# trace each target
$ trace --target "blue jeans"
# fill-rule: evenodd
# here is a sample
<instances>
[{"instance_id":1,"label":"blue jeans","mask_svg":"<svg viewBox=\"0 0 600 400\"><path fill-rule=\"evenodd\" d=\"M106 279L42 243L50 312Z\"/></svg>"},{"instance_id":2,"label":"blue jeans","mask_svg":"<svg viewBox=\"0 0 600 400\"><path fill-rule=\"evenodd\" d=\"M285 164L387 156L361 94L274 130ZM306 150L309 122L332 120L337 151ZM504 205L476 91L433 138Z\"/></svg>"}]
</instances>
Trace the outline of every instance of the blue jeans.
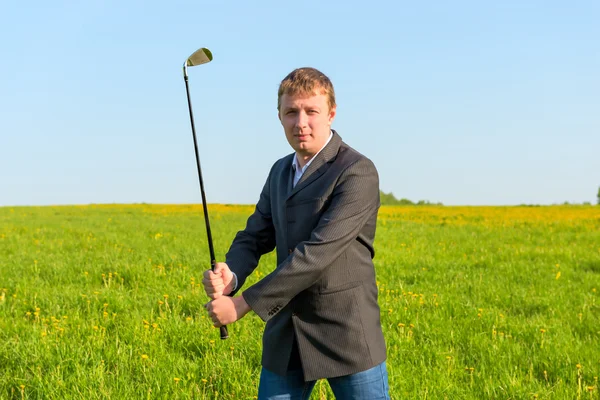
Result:
<instances>
[{"instance_id":1,"label":"blue jeans","mask_svg":"<svg viewBox=\"0 0 600 400\"><path fill-rule=\"evenodd\" d=\"M385 362L368 370L354 374L327 379L337 399L348 400L389 400L389 386L386 366ZM262 367L258 395L258 400L308 400L317 381L304 382L302 370L288 372L288 376L280 376Z\"/></svg>"}]
</instances>

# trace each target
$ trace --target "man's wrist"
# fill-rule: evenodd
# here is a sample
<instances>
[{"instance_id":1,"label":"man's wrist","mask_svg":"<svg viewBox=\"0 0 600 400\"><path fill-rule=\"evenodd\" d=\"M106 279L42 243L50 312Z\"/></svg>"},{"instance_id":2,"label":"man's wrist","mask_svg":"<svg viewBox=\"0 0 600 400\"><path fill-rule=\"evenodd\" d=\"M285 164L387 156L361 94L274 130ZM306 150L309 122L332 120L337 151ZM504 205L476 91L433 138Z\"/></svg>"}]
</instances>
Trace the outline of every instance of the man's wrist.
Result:
<instances>
[{"instance_id":1,"label":"man's wrist","mask_svg":"<svg viewBox=\"0 0 600 400\"><path fill-rule=\"evenodd\" d=\"M242 295L233 298L234 305L238 314L238 319L242 317L250 311L251 311L251 307L247 303Z\"/></svg>"}]
</instances>

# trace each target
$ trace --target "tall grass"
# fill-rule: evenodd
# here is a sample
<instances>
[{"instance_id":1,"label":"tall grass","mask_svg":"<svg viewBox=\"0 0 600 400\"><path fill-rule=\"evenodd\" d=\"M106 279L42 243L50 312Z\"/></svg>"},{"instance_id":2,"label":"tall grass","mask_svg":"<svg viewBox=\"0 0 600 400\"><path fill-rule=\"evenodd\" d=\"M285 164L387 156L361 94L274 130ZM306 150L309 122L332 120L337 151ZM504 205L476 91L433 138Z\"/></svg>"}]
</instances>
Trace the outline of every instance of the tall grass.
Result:
<instances>
[{"instance_id":1,"label":"tall grass","mask_svg":"<svg viewBox=\"0 0 600 400\"><path fill-rule=\"evenodd\" d=\"M253 399L257 393L263 322L253 313L229 327L231 339L222 342L204 314L202 306L208 300L200 286L201 273L210 266L201 206L134 205L0 208L0 398L14 399L214 399ZM381 207L375 257L380 295L381 314L388 348L388 366L392 399L599 399L600 360L600 207L549 206L543 207ZM252 207L210 205L217 257L223 257L236 232L243 227ZM251 284L275 267L275 255L269 254L246 284ZM334 398L326 382L318 382L312 399Z\"/></svg>"}]
</instances>

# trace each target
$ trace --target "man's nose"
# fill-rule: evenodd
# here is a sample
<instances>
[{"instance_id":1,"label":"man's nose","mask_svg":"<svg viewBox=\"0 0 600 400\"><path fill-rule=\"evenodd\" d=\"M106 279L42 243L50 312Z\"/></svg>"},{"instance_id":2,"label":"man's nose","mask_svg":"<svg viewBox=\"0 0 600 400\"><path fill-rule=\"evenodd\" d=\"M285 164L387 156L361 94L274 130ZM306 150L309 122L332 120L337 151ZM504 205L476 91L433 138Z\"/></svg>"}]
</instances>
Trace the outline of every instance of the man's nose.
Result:
<instances>
[{"instance_id":1,"label":"man's nose","mask_svg":"<svg viewBox=\"0 0 600 400\"><path fill-rule=\"evenodd\" d=\"M302 128L307 127L308 123L308 115L304 112L302 111L297 114L296 124L298 128Z\"/></svg>"}]
</instances>

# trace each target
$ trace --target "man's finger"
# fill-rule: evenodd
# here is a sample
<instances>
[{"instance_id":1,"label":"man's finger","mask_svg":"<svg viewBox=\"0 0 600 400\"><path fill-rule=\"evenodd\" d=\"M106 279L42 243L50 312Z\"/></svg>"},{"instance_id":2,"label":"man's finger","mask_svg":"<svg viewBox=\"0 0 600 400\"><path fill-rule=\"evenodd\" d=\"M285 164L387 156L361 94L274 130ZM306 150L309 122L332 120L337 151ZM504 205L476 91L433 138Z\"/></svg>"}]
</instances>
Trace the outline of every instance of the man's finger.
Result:
<instances>
[{"instance_id":1,"label":"man's finger","mask_svg":"<svg viewBox=\"0 0 600 400\"><path fill-rule=\"evenodd\" d=\"M218 277L220 278L208 279L203 279L202 282L204 286L209 286L224 285L222 278Z\"/></svg>"},{"instance_id":2,"label":"man's finger","mask_svg":"<svg viewBox=\"0 0 600 400\"><path fill-rule=\"evenodd\" d=\"M221 278L221 273L219 272L213 272L212 270L208 270L204 272L203 276L205 280L212 280L216 279Z\"/></svg>"},{"instance_id":3,"label":"man's finger","mask_svg":"<svg viewBox=\"0 0 600 400\"><path fill-rule=\"evenodd\" d=\"M208 294L208 291L223 290L225 286L223 283L205 282L204 282L203 286L205 290Z\"/></svg>"},{"instance_id":4,"label":"man's finger","mask_svg":"<svg viewBox=\"0 0 600 400\"><path fill-rule=\"evenodd\" d=\"M203 278L209 280L207 279L211 279L209 278L214 275L213 271L209 269L210 270L206 270L203 274Z\"/></svg>"},{"instance_id":5,"label":"man's finger","mask_svg":"<svg viewBox=\"0 0 600 400\"><path fill-rule=\"evenodd\" d=\"M223 284L218 284L220 285L212 285L205 288L208 295L209 294L217 292L222 292L225 287Z\"/></svg>"},{"instance_id":6,"label":"man's finger","mask_svg":"<svg viewBox=\"0 0 600 400\"><path fill-rule=\"evenodd\" d=\"M216 263L214 270L214 273L220 275L221 273L224 269L224 264L222 263Z\"/></svg>"}]
</instances>

